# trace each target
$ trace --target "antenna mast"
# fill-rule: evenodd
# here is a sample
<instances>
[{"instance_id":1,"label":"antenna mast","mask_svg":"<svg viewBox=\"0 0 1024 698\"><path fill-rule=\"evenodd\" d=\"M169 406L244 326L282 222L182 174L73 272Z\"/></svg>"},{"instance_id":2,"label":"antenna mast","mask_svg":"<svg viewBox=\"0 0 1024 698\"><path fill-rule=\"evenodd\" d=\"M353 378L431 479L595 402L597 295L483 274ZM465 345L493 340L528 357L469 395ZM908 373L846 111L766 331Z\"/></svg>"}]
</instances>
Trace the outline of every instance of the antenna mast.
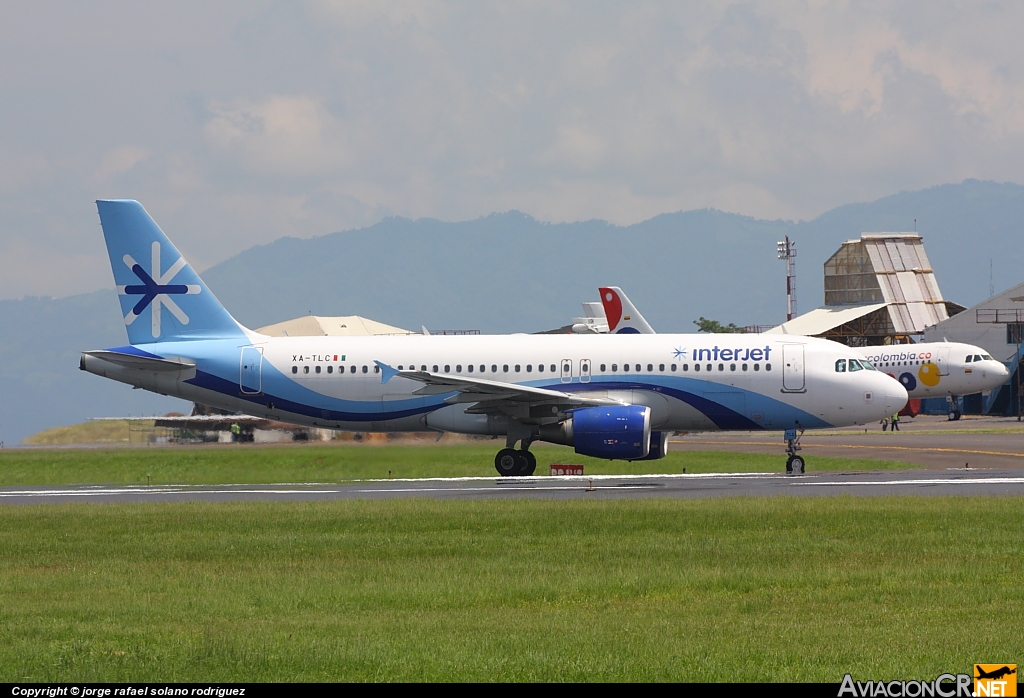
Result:
<instances>
[{"instance_id":1,"label":"antenna mast","mask_svg":"<svg viewBox=\"0 0 1024 698\"><path fill-rule=\"evenodd\" d=\"M778 255L778 259L786 261L787 317L787 321L791 320L797 315L796 279L795 268L796 246L795 241L790 241L788 234L784 240L777 243Z\"/></svg>"}]
</instances>

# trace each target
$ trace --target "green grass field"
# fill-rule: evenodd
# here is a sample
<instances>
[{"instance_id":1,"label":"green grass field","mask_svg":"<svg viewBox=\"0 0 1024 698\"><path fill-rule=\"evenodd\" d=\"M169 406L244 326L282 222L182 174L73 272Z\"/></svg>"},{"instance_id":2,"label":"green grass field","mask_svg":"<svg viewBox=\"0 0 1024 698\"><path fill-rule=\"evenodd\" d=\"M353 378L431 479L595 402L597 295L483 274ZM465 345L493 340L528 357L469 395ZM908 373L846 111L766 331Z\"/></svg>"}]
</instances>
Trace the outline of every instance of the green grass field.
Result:
<instances>
[{"instance_id":1,"label":"green grass field","mask_svg":"<svg viewBox=\"0 0 1024 698\"><path fill-rule=\"evenodd\" d=\"M239 444L163 447L56 449L20 449L0 451L0 486L11 485L89 483L145 484L149 474L152 484L200 484L302 482L329 482L360 478L413 477L468 476L497 476L492 463L501 441L486 441L413 445L377 444L319 444L276 446L243 445ZM780 472L786 467L781 441L778 455L738 454L708 451L671 451L663 460L639 462L607 461L578 456L568 447L537 445L532 449L538 458L537 474L547 474L550 463L583 463L588 474L661 473L744 472ZM809 470L853 470L920 467L913 464L876 460L808 457Z\"/></svg>"},{"instance_id":2,"label":"green grass field","mask_svg":"<svg viewBox=\"0 0 1024 698\"><path fill-rule=\"evenodd\" d=\"M942 671L967 672L973 662L1018 661L1024 654L1021 626L1024 615L1024 502L1020 497L782 498L765 499L457 502L422 500L271 503L30 506L0 507L0 681L115 681L550 680L839 681L846 671L860 678L933 678Z\"/></svg>"}]
</instances>

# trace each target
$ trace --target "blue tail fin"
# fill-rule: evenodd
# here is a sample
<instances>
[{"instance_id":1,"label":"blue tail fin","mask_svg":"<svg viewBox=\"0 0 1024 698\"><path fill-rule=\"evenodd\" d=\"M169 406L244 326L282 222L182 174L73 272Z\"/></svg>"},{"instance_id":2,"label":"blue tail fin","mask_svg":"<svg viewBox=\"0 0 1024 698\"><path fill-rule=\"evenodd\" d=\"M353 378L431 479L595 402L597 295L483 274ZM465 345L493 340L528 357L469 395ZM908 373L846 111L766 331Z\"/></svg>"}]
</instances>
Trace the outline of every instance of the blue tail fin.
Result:
<instances>
[{"instance_id":1,"label":"blue tail fin","mask_svg":"<svg viewBox=\"0 0 1024 698\"><path fill-rule=\"evenodd\" d=\"M97 206L130 343L134 345L165 341L235 337L244 335L243 329L219 302L160 229L139 202L131 200L98 200Z\"/></svg>"}]
</instances>

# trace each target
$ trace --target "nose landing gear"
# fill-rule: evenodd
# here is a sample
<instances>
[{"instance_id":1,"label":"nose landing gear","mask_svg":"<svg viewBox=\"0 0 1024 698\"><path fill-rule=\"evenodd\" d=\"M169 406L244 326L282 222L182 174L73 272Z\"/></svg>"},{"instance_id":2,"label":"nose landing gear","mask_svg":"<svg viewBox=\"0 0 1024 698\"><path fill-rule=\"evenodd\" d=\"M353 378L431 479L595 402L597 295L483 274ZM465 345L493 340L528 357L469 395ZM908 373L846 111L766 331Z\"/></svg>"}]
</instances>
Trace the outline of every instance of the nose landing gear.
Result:
<instances>
[{"instance_id":1,"label":"nose landing gear","mask_svg":"<svg viewBox=\"0 0 1024 698\"><path fill-rule=\"evenodd\" d=\"M787 443L786 451L788 455L786 466L786 472L790 475L802 475L805 471L805 462L802 456L796 454L802 448L799 444L799 442L804 430L801 428L798 435L797 429L789 429L785 431L785 439Z\"/></svg>"}]
</instances>

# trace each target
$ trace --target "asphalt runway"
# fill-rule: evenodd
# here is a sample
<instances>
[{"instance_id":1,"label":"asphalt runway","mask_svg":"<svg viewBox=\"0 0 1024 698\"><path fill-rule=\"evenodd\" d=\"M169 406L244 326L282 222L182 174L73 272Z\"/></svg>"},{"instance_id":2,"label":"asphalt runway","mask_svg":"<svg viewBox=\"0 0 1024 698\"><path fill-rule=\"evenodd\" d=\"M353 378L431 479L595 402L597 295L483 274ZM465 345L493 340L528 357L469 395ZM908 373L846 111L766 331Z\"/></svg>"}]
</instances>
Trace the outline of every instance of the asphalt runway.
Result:
<instances>
[{"instance_id":1,"label":"asphalt runway","mask_svg":"<svg viewBox=\"0 0 1024 698\"><path fill-rule=\"evenodd\" d=\"M879 425L817 432L807 431L801 439L802 452L809 470L813 472L815 456L898 461L936 470L951 468L992 468L1024 471L1024 426L1014 418L968 417L956 422L949 422L945 417L919 416L913 419L903 418L899 432L882 431ZM781 434L774 432L719 432L677 436L670 439L670 450L711 450L778 455L784 463L784 442Z\"/></svg>"},{"instance_id":2,"label":"asphalt runway","mask_svg":"<svg viewBox=\"0 0 1024 698\"><path fill-rule=\"evenodd\" d=\"M1024 495L1024 472L1009 470L975 470L953 469L946 471L894 471L813 473L800 476L761 473L719 474L503 478L441 478L406 480L366 480L333 485L307 484L171 486L57 486L0 488L0 504L58 504L76 502L108 503L210 501L318 501L344 499L381 499L415 497L443 499L497 499L520 498L571 499L605 499L659 497L702 498L733 496L827 496L844 495L867 496L907 495Z\"/></svg>"}]
</instances>

